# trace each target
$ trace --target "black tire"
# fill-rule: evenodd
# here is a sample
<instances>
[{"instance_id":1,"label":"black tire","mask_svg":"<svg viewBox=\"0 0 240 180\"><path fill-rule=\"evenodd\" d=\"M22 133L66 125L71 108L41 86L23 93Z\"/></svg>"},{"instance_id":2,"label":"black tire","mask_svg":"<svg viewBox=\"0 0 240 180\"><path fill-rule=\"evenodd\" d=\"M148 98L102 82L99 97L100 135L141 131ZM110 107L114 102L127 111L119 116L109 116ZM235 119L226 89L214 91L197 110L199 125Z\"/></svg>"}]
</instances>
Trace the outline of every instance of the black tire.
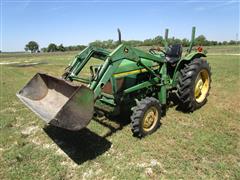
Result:
<instances>
[{"instance_id":1,"label":"black tire","mask_svg":"<svg viewBox=\"0 0 240 180\"><path fill-rule=\"evenodd\" d=\"M138 102L136 106L132 108L133 114L132 112L131 119L131 125L132 131L134 136L141 137L143 137L150 134L157 130L160 125L160 121L162 113L162 109L161 105L158 100L152 97L147 97ZM146 113L149 113L149 110L153 110L156 111L155 117L152 124L150 125L149 129L146 129L143 124L146 120Z\"/></svg>"},{"instance_id":2,"label":"black tire","mask_svg":"<svg viewBox=\"0 0 240 180\"><path fill-rule=\"evenodd\" d=\"M201 107L207 102L207 98L209 94L209 91L211 87L211 69L207 61L200 58L193 59L189 64L185 64L185 66L180 72L180 74L177 87L177 94L179 101L179 103L178 108L183 111L186 112L192 112L197 109ZM195 94L195 88L198 75L203 72L208 74L208 87L201 101L198 101Z\"/></svg>"}]
</instances>

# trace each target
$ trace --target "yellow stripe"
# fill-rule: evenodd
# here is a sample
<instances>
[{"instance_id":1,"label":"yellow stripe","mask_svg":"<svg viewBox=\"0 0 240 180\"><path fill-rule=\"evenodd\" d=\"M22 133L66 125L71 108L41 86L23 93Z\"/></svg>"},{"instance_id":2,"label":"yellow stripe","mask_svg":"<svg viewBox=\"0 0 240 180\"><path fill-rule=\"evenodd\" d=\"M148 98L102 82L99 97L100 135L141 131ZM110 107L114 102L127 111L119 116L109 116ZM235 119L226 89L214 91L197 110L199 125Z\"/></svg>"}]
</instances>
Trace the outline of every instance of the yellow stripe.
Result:
<instances>
[{"instance_id":1,"label":"yellow stripe","mask_svg":"<svg viewBox=\"0 0 240 180\"><path fill-rule=\"evenodd\" d=\"M135 70L126 72L118 73L117 73L113 75L115 78L122 77L129 75L141 73L149 71L145 68L143 68L141 69ZM156 66L153 68L155 70L160 67L158 66Z\"/></svg>"}]
</instances>

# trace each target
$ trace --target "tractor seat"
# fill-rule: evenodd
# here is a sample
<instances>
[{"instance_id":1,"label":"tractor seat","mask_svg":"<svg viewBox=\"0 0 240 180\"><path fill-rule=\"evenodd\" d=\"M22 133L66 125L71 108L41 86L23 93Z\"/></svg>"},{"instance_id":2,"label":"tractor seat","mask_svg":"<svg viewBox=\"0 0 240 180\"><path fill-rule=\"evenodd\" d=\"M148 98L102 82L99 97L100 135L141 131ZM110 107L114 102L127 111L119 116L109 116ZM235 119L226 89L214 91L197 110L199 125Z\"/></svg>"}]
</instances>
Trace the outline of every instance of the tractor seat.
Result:
<instances>
[{"instance_id":1,"label":"tractor seat","mask_svg":"<svg viewBox=\"0 0 240 180\"><path fill-rule=\"evenodd\" d=\"M170 46L166 53L166 58L167 62L171 63L169 64L175 64L179 59L180 61L180 59L182 55L182 45L180 44L173 44L175 45L170 45Z\"/></svg>"}]
</instances>

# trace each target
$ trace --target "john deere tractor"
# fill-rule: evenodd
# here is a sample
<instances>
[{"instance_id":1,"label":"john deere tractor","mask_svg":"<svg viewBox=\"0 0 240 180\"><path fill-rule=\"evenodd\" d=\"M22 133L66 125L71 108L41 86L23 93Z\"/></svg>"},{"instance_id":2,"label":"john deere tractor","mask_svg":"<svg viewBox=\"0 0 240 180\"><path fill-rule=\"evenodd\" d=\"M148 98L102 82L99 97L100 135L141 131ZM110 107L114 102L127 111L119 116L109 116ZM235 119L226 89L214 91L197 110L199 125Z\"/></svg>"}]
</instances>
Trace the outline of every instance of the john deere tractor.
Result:
<instances>
[{"instance_id":1,"label":"john deere tractor","mask_svg":"<svg viewBox=\"0 0 240 180\"><path fill-rule=\"evenodd\" d=\"M120 113L127 109L131 112L131 126L133 134L140 137L153 133L159 127L161 118L169 101L170 94L177 94L177 106L185 112L192 112L201 107L206 103L210 88L211 80L211 74L210 67L206 59L206 55L201 48L193 50L195 31L193 26L191 42L189 48L183 53L182 44L168 44L168 28L165 32L165 44L163 49L159 48L152 48L147 52L137 49L121 42L121 34L119 30L119 46L111 52L105 49L89 46L79 53L66 69L61 78L56 78L45 74L37 73L17 94L20 100L48 124L74 131L77 131L87 126L95 114L101 113L107 115Z\"/></svg>"}]
</instances>

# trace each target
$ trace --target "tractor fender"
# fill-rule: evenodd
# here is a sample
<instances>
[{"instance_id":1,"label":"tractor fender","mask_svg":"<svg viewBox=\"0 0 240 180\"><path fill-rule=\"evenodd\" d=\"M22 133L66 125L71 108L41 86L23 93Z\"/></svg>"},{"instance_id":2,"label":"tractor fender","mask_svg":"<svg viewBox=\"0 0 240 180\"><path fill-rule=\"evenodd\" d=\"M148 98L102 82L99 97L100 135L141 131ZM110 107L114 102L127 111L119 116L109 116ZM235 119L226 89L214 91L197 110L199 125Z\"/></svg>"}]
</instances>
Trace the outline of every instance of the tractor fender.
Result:
<instances>
[{"instance_id":1,"label":"tractor fender","mask_svg":"<svg viewBox=\"0 0 240 180\"><path fill-rule=\"evenodd\" d=\"M195 59L195 58L206 57L206 54L199 52L192 52L194 53L190 53L181 60L183 60L187 61Z\"/></svg>"},{"instance_id":2,"label":"tractor fender","mask_svg":"<svg viewBox=\"0 0 240 180\"><path fill-rule=\"evenodd\" d=\"M184 57L178 62L174 71L172 85L172 87L176 87L179 74L180 71L183 67L185 63L188 63L194 59L202 57L207 57L206 54L199 52L193 52L191 53L190 53L186 56Z\"/></svg>"}]
</instances>

